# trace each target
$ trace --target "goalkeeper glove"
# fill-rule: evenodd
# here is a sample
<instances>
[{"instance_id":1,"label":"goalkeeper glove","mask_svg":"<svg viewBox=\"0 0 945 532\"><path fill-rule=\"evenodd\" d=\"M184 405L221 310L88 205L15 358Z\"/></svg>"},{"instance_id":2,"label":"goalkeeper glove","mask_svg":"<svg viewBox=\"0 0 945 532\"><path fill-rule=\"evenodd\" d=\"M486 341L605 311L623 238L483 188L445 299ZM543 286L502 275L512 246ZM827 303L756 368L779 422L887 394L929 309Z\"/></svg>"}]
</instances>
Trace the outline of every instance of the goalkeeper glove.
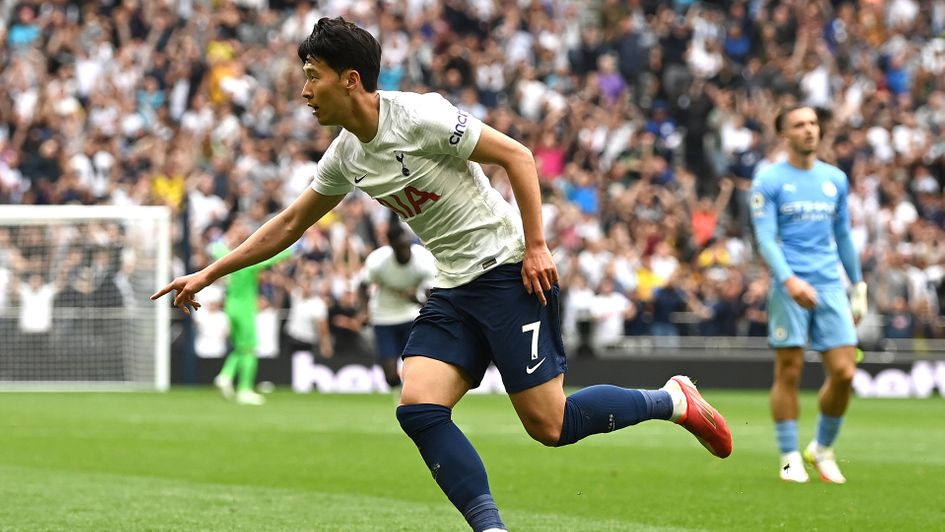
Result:
<instances>
[{"instance_id":1,"label":"goalkeeper glove","mask_svg":"<svg viewBox=\"0 0 945 532\"><path fill-rule=\"evenodd\" d=\"M867 284L861 281L855 284L852 288L850 296L850 305L853 316L854 322L857 323L866 315L868 306L867 301Z\"/></svg>"}]
</instances>

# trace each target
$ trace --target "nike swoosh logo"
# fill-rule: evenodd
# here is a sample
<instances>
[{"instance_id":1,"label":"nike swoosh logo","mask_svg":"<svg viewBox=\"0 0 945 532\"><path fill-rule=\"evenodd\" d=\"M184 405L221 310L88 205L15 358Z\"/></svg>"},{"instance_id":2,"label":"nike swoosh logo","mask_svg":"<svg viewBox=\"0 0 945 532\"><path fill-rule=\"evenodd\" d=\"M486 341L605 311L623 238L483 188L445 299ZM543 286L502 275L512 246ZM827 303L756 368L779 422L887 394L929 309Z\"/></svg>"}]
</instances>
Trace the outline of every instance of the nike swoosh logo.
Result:
<instances>
[{"instance_id":1,"label":"nike swoosh logo","mask_svg":"<svg viewBox=\"0 0 945 532\"><path fill-rule=\"evenodd\" d=\"M530 375L531 374L535 372L543 363L546 359L547 358L542 358L542 360L534 366L533 367L527 366L526 367L526 373Z\"/></svg>"},{"instance_id":2,"label":"nike swoosh logo","mask_svg":"<svg viewBox=\"0 0 945 532\"><path fill-rule=\"evenodd\" d=\"M355 178L353 183L357 184L361 182L367 175L366 173L359 178Z\"/></svg>"}]
</instances>

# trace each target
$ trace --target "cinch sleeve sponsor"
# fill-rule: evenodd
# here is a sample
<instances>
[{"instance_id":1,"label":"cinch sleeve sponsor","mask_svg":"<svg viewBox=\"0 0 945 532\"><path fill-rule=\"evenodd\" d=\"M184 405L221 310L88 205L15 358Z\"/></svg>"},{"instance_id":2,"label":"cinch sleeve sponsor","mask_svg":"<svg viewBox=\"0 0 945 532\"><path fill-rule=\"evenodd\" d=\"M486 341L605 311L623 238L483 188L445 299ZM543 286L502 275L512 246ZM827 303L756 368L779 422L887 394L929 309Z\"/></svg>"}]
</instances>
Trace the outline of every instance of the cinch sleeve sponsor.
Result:
<instances>
[{"instance_id":1,"label":"cinch sleeve sponsor","mask_svg":"<svg viewBox=\"0 0 945 532\"><path fill-rule=\"evenodd\" d=\"M435 93L424 94L416 111L418 131L423 131L423 147L433 153L439 153L453 156L463 159L468 159L479 139L481 133L482 123L467 112L456 108L440 95Z\"/></svg>"},{"instance_id":2,"label":"cinch sleeve sponsor","mask_svg":"<svg viewBox=\"0 0 945 532\"><path fill-rule=\"evenodd\" d=\"M312 189L320 194L328 196L343 195L352 191L354 186L345 176L340 163L340 158L337 152L343 141L345 133L343 132L333 140L321 159L318 163L317 170L311 185Z\"/></svg>"}]
</instances>

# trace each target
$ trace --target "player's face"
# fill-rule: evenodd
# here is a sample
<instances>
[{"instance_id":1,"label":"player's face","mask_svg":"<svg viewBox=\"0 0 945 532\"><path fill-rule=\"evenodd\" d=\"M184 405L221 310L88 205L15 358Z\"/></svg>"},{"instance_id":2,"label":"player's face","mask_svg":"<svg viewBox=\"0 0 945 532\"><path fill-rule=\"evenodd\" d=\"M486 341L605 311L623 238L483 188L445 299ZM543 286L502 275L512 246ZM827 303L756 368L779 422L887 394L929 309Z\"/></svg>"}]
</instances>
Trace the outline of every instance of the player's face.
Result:
<instances>
[{"instance_id":1,"label":"player's face","mask_svg":"<svg viewBox=\"0 0 945 532\"><path fill-rule=\"evenodd\" d=\"M411 244L408 240L400 238L394 241L392 244L396 260L401 264L406 264L410 261L411 255Z\"/></svg>"},{"instance_id":2,"label":"player's face","mask_svg":"<svg viewBox=\"0 0 945 532\"><path fill-rule=\"evenodd\" d=\"M805 107L797 109L787 114L784 118L784 128L783 133L788 141L791 150L804 155L808 155L816 151L819 142L820 134L820 128L816 113L812 108Z\"/></svg>"},{"instance_id":3,"label":"player's face","mask_svg":"<svg viewBox=\"0 0 945 532\"><path fill-rule=\"evenodd\" d=\"M340 125L340 117L344 116L347 103L345 99L347 92L345 88L345 80L322 60L315 58L311 58L303 64L303 72L307 78L301 93L314 115L321 125Z\"/></svg>"}]
</instances>

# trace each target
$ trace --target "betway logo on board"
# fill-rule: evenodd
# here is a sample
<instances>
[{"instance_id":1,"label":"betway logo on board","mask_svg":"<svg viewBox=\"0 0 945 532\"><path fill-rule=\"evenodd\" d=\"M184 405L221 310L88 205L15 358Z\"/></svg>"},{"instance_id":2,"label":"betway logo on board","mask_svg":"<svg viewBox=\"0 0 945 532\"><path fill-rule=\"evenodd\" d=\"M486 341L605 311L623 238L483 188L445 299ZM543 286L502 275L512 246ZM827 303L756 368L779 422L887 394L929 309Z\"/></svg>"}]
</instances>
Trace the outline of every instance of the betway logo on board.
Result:
<instances>
[{"instance_id":1,"label":"betway logo on board","mask_svg":"<svg viewBox=\"0 0 945 532\"><path fill-rule=\"evenodd\" d=\"M901 369L892 368L881 370L874 376L858 367L852 385L857 396L866 397L893 398L929 398L937 390L940 396L945 397L945 362L918 361L914 363L909 373Z\"/></svg>"},{"instance_id":2,"label":"betway logo on board","mask_svg":"<svg viewBox=\"0 0 945 532\"><path fill-rule=\"evenodd\" d=\"M325 365L316 363L312 354L305 351L299 351L292 356L292 390L298 393L310 393L316 390L321 393L356 393L389 392L390 389L384 378L383 370L376 365L370 367L362 364L348 364L335 371ZM505 389L498 371L494 366L490 365L479 387L470 391L470 393L505 393Z\"/></svg>"}]
</instances>

